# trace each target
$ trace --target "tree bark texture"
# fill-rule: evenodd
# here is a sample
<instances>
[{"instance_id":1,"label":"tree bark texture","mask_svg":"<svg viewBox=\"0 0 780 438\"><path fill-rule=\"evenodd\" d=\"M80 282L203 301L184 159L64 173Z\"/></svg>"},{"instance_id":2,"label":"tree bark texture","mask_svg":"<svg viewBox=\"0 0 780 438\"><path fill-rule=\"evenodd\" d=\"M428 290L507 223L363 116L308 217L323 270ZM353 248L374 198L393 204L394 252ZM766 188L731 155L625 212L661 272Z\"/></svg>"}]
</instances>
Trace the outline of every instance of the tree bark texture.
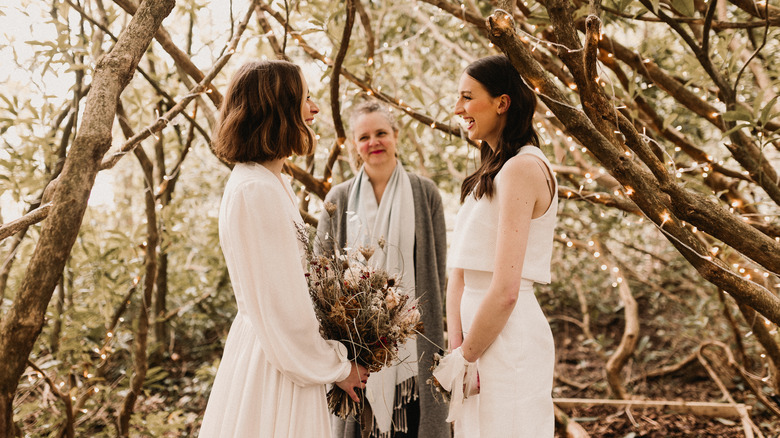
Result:
<instances>
[{"instance_id":1,"label":"tree bark texture","mask_svg":"<svg viewBox=\"0 0 780 438\"><path fill-rule=\"evenodd\" d=\"M581 43L574 25L572 5L565 1L551 0L547 5L557 41L561 44L559 54L573 76L583 104L583 112L575 108L515 33L513 17L500 10L488 18L489 35L492 41L505 52L519 72L572 135L578 139L624 187L624 191L703 277L733 295L737 300L750 306L772 321L780 324L780 299L764 287L732 273L726 265L711 257L702 243L681 221L686 221L742 252L770 271L780 272L780 244L698 193L678 185L636 130L633 124L614 109L594 79L595 52L598 45L600 22L595 16L590 16L586 23L586 45Z\"/></svg>"},{"instance_id":2,"label":"tree bark texture","mask_svg":"<svg viewBox=\"0 0 780 438\"><path fill-rule=\"evenodd\" d=\"M46 309L79 231L90 193L102 157L111 145L111 130L119 96L130 80L135 69L162 21L173 9L175 0L148 0L143 2L112 50L97 62L91 89L86 101L81 127L70 150L53 197L51 211L41 230L41 235L12 305L0 324L0 434L0 438L12 437L14 433L13 414L13 400L20 377L27 365L27 359L43 326Z\"/></svg>"}]
</instances>

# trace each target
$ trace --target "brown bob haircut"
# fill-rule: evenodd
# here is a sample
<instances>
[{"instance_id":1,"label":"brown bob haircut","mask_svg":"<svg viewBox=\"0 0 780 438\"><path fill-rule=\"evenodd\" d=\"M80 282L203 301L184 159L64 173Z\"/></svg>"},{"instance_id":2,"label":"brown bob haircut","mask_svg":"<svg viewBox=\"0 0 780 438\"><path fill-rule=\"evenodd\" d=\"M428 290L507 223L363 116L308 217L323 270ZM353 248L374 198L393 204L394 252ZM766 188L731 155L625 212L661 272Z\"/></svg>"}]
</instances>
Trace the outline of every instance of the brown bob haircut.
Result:
<instances>
[{"instance_id":1,"label":"brown bob haircut","mask_svg":"<svg viewBox=\"0 0 780 438\"><path fill-rule=\"evenodd\" d=\"M230 163L247 162L265 162L294 155L307 155L311 152L315 144L312 132L304 122L301 110L305 98L300 67L287 61L273 60L267 61L246 63L234 74L222 104L213 142L215 154L221 159Z\"/></svg>"}]
</instances>

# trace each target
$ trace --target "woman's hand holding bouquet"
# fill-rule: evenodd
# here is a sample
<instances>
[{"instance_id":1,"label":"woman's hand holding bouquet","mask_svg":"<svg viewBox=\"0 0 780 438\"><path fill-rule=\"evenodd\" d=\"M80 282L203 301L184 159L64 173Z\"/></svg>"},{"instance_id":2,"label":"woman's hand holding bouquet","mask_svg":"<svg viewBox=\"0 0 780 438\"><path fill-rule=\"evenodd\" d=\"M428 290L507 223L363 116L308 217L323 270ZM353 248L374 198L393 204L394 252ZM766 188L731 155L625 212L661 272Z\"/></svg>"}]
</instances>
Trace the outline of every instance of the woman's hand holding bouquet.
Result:
<instances>
[{"instance_id":1,"label":"woman's hand holding bouquet","mask_svg":"<svg viewBox=\"0 0 780 438\"><path fill-rule=\"evenodd\" d=\"M412 299L399 288L399 280L382 269L370 266L368 262L376 248L365 248L337 250L316 255L312 243L312 232L304 225L299 230L299 239L305 244L307 265L306 277L315 312L320 324L320 332L325 339L341 341L347 347L349 359L373 373L397 360L398 346L421 331L422 327L416 299ZM328 404L331 411L343 419L353 415L359 415L363 406L363 391L356 391L361 401L357 402L336 384L328 393ZM380 249L385 250L380 240Z\"/></svg>"}]
</instances>

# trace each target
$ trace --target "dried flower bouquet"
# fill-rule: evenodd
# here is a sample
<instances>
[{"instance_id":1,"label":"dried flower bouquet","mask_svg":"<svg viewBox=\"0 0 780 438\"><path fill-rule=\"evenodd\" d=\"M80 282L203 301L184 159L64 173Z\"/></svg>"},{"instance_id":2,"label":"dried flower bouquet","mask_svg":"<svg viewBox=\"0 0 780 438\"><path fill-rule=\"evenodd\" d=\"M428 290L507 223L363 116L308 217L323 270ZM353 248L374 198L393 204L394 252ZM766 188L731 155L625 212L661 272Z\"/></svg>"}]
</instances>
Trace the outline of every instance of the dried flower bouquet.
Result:
<instances>
[{"instance_id":1,"label":"dried flower bouquet","mask_svg":"<svg viewBox=\"0 0 780 438\"><path fill-rule=\"evenodd\" d=\"M307 226L302 226L298 228L299 239L305 244L307 265L306 277L315 312L320 324L320 332L325 339L340 341L347 346L350 358L373 373L398 361L398 347L423 329L416 299L412 299L399 288L399 279L383 270L369 265L368 261L373 255L375 248L346 249L316 254L313 245L317 235ZM343 419L360 415L365 401L363 391L358 391L361 401L357 404L340 388L335 385L327 394L329 410ZM380 240L380 250L385 250L385 245Z\"/></svg>"}]
</instances>

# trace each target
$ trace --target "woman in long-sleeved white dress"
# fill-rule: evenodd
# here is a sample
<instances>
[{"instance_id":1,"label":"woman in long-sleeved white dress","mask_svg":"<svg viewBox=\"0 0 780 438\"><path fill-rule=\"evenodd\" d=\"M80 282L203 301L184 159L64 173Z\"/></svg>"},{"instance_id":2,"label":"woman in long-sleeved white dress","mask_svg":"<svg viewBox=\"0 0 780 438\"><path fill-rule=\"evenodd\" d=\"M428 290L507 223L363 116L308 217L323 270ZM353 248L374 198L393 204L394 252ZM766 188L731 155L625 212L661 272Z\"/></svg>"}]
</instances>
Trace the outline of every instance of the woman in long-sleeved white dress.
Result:
<instances>
[{"instance_id":1,"label":"woman in long-sleeved white dress","mask_svg":"<svg viewBox=\"0 0 780 438\"><path fill-rule=\"evenodd\" d=\"M326 399L326 384L335 383L357 400L354 387L363 388L368 374L364 368L348 361L346 347L339 342L323 340L305 282L302 260L302 248L296 237L296 224L302 222L289 181L281 173L284 161L292 154L308 154L316 144L309 126L319 108L308 98L308 87L299 67L285 60L245 63L233 77L222 106L214 146L216 154L224 160L235 164L225 189L220 210L219 223L220 240L237 302L238 312L231 327L200 430L200 437L327 438L331 437Z\"/></svg>"}]
</instances>

